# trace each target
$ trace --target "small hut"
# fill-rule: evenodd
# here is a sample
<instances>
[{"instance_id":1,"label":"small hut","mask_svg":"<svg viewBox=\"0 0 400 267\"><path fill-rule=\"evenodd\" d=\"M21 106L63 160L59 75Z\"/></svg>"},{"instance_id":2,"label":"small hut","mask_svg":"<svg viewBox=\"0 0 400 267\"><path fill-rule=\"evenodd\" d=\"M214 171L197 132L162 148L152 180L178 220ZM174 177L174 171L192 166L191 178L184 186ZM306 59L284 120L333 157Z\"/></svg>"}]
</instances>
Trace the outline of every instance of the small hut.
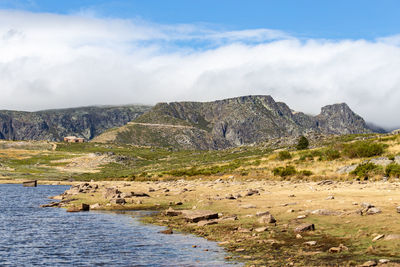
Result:
<instances>
[{"instance_id":1,"label":"small hut","mask_svg":"<svg viewBox=\"0 0 400 267\"><path fill-rule=\"evenodd\" d=\"M64 142L73 143L82 143L84 142L84 138L80 138L75 136L66 136L68 137L64 137Z\"/></svg>"}]
</instances>

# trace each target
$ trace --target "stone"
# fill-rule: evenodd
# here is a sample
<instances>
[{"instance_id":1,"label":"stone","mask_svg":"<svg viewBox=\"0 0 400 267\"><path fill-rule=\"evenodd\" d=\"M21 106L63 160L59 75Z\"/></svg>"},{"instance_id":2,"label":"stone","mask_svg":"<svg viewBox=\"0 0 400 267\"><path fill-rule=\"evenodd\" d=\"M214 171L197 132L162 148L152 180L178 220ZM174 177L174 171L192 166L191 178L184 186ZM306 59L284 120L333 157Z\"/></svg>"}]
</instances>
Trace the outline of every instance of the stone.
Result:
<instances>
[{"instance_id":1,"label":"stone","mask_svg":"<svg viewBox=\"0 0 400 267\"><path fill-rule=\"evenodd\" d=\"M309 246L314 246L318 243L315 241L306 241L308 242L304 242L303 244Z\"/></svg>"},{"instance_id":2,"label":"stone","mask_svg":"<svg viewBox=\"0 0 400 267\"><path fill-rule=\"evenodd\" d=\"M302 224L298 226L294 229L294 232L298 233L303 232L310 231L314 231L315 229L315 228L314 224L313 224L306 223Z\"/></svg>"},{"instance_id":3,"label":"stone","mask_svg":"<svg viewBox=\"0 0 400 267\"><path fill-rule=\"evenodd\" d=\"M365 262L360 266L364 267L368 267L375 266L377 265L377 262L372 260L370 261Z\"/></svg>"},{"instance_id":4,"label":"stone","mask_svg":"<svg viewBox=\"0 0 400 267\"><path fill-rule=\"evenodd\" d=\"M357 168L358 164L354 164L356 165L345 166L338 169L337 172L339 174L347 174L353 171Z\"/></svg>"},{"instance_id":5,"label":"stone","mask_svg":"<svg viewBox=\"0 0 400 267\"><path fill-rule=\"evenodd\" d=\"M331 247L328 251L331 253L340 253L341 252L341 248L339 247Z\"/></svg>"},{"instance_id":6,"label":"stone","mask_svg":"<svg viewBox=\"0 0 400 267\"><path fill-rule=\"evenodd\" d=\"M205 220L203 221L199 221L197 224L197 226L201 227L209 225L214 225L219 223L215 220L211 220L209 221Z\"/></svg>"},{"instance_id":7,"label":"stone","mask_svg":"<svg viewBox=\"0 0 400 267\"><path fill-rule=\"evenodd\" d=\"M90 209L98 209L102 206L98 203L94 203L96 204L90 205Z\"/></svg>"},{"instance_id":8,"label":"stone","mask_svg":"<svg viewBox=\"0 0 400 267\"><path fill-rule=\"evenodd\" d=\"M370 215L378 214L382 212L379 208L373 207L374 208L369 208L365 213L365 214Z\"/></svg>"},{"instance_id":9,"label":"stone","mask_svg":"<svg viewBox=\"0 0 400 267\"><path fill-rule=\"evenodd\" d=\"M57 202L50 202L52 203L40 205L41 208L48 207L59 207L57 206L61 203Z\"/></svg>"},{"instance_id":10,"label":"stone","mask_svg":"<svg viewBox=\"0 0 400 267\"><path fill-rule=\"evenodd\" d=\"M375 206L369 203L365 202L360 204L362 205L361 206L365 209L367 209L375 207Z\"/></svg>"},{"instance_id":11,"label":"stone","mask_svg":"<svg viewBox=\"0 0 400 267\"><path fill-rule=\"evenodd\" d=\"M400 213L400 206L396 207L397 214L398 213Z\"/></svg>"},{"instance_id":12,"label":"stone","mask_svg":"<svg viewBox=\"0 0 400 267\"><path fill-rule=\"evenodd\" d=\"M260 228L255 228L254 231L257 232L265 232L269 229L266 227L258 227Z\"/></svg>"},{"instance_id":13,"label":"stone","mask_svg":"<svg viewBox=\"0 0 400 267\"><path fill-rule=\"evenodd\" d=\"M381 234L379 235L377 235L372 241L374 242L379 240L383 238L384 238L385 235Z\"/></svg>"},{"instance_id":14,"label":"stone","mask_svg":"<svg viewBox=\"0 0 400 267\"><path fill-rule=\"evenodd\" d=\"M302 239L304 237L302 235L298 234L296 234L296 239Z\"/></svg>"},{"instance_id":15,"label":"stone","mask_svg":"<svg viewBox=\"0 0 400 267\"><path fill-rule=\"evenodd\" d=\"M317 183L317 185L329 185L333 184L333 181L331 180L324 180L322 181Z\"/></svg>"},{"instance_id":16,"label":"stone","mask_svg":"<svg viewBox=\"0 0 400 267\"><path fill-rule=\"evenodd\" d=\"M263 223L263 224L267 223L268 224L275 223L276 221L276 219L270 214L266 215L265 215L261 217L258 221L259 223Z\"/></svg>"},{"instance_id":17,"label":"stone","mask_svg":"<svg viewBox=\"0 0 400 267\"><path fill-rule=\"evenodd\" d=\"M229 194L225 196L225 199L234 200L237 198L235 197L231 194Z\"/></svg>"},{"instance_id":18,"label":"stone","mask_svg":"<svg viewBox=\"0 0 400 267\"><path fill-rule=\"evenodd\" d=\"M165 234L173 234L173 230L171 229L165 229L167 230L160 231L160 233Z\"/></svg>"},{"instance_id":19,"label":"stone","mask_svg":"<svg viewBox=\"0 0 400 267\"><path fill-rule=\"evenodd\" d=\"M249 189L245 195L246 196L259 195L259 191L254 189Z\"/></svg>"},{"instance_id":20,"label":"stone","mask_svg":"<svg viewBox=\"0 0 400 267\"><path fill-rule=\"evenodd\" d=\"M123 198L114 198L110 200L110 203L116 205L122 205L126 204L126 200Z\"/></svg>"},{"instance_id":21,"label":"stone","mask_svg":"<svg viewBox=\"0 0 400 267\"><path fill-rule=\"evenodd\" d=\"M325 199L328 200L332 200L336 198L333 196L329 196Z\"/></svg>"},{"instance_id":22,"label":"stone","mask_svg":"<svg viewBox=\"0 0 400 267\"><path fill-rule=\"evenodd\" d=\"M132 196L135 197L151 197L149 195L143 192L131 192Z\"/></svg>"},{"instance_id":23,"label":"stone","mask_svg":"<svg viewBox=\"0 0 400 267\"><path fill-rule=\"evenodd\" d=\"M308 216L306 215L301 215L297 216L297 219L304 219Z\"/></svg>"},{"instance_id":24,"label":"stone","mask_svg":"<svg viewBox=\"0 0 400 267\"><path fill-rule=\"evenodd\" d=\"M319 215L329 216L336 215L334 216L338 215L341 215L341 212L337 211L335 211L324 209L316 209L318 210L314 210L310 213L312 214Z\"/></svg>"},{"instance_id":25,"label":"stone","mask_svg":"<svg viewBox=\"0 0 400 267\"><path fill-rule=\"evenodd\" d=\"M379 259L379 263L381 264L385 264L390 262L390 260L386 259Z\"/></svg>"},{"instance_id":26,"label":"stone","mask_svg":"<svg viewBox=\"0 0 400 267\"><path fill-rule=\"evenodd\" d=\"M218 213L212 211L202 210L185 210L183 211L182 212L183 216L187 221L197 223L197 222L205 220L218 219Z\"/></svg>"},{"instance_id":27,"label":"stone","mask_svg":"<svg viewBox=\"0 0 400 267\"><path fill-rule=\"evenodd\" d=\"M169 216L178 216L182 214L182 211L178 210L174 210L174 209L170 207L170 208L165 211L164 210L164 215Z\"/></svg>"},{"instance_id":28,"label":"stone","mask_svg":"<svg viewBox=\"0 0 400 267\"><path fill-rule=\"evenodd\" d=\"M90 205L83 203L82 202L80 209L81 207L81 211L89 211L90 209Z\"/></svg>"},{"instance_id":29,"label":"stone","mask_svg":"<svg viewBox=\"0 0 400 267\"><path fill-rule=\"evenodd\" d=\"M382 166L386 167L388 165L392 163L393 163L393 161L388 159L387 157L378 157L380 158L375 158L368 161L366 163L368 162L371 163Z\"/></svg>"},{"instance_id":30,"label":"stone","mask_svg":"<svg viewBox=\"0 0 400 267\"><path fill-rule=\"evenodd\" d=\"M109 198L113 198L114 196L119 194L122 192L115 188L106 188L104 194L103 192L103 197L107 199Z\"/></svg>"}]
</instances>

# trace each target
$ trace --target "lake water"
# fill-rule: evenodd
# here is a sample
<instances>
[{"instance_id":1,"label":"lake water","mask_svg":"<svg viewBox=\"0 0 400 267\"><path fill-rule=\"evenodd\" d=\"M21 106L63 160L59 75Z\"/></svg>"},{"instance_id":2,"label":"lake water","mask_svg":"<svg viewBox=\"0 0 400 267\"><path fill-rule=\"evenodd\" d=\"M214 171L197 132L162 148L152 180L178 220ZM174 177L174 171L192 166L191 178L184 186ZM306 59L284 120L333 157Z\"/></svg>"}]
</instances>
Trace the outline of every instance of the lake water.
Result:
<instances>
[{"instance_id":1,"label":"lake water","mask_svg":"<svg viewBox=\"0 0 400 267\"><path fill-rule=\"evenodd\" d=\"M225 255L222 248L218 247L216 243L189 235L180 234L166 235L158 233L163 227L142 224L131 215L141 216L141 213L122 214L101 212L93 212L67 213L64 209L52 208L39 208L39 205L50 202L46 197L60 194L68 188L67 186L49 186L41 185L36 188L30 188L19 185L0 185L0 266L233 266L224 260Z\"/></svg>"}]
</instances>

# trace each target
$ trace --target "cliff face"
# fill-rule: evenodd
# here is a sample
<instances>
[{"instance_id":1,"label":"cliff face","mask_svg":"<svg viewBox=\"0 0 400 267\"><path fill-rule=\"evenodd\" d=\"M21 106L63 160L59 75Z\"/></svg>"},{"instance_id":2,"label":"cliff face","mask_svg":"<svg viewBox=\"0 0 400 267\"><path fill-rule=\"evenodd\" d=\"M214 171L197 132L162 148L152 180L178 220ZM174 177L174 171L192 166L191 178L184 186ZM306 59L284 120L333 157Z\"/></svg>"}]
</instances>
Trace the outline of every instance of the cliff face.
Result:
<instances>
[{"instance_id":1,"label":"cliff face","mask_svg":"<svg viewBox=\"0 0 400 267\"><path fill-rule=\"evenodd\" d=\"M89 107L42 111L36 112L0 111L0 139L17 140L41 140L58 141L62 140L64 136L75 135L89 140L110 128L119 127L136 118L151 108L147 106L125 106L121 107Z\"/></svg>"},{"instance_id":2,"label":"cliff face","mask_svg":"<svg viewBox=\"0 0 400 267\"><path fill-rule=\"evenodd\" d=\"M138 144L136 140L141 140L147 145L169 145L183 148L202 149L218 149L262 142L272 138L290 136L294 137L310 133L336 134L365 133L371 132L362 118L357 115L345 104L339 104L323 107L320 115L312 116L299 112L293 112L285 103L277 102L270 96L245 96L240 97L204 103L196 102L184 102L162 103L158 104L133 122L140 123L140 130L136 129L139 125L130 125L130 135L126 133L117 135L116 142ZM156 124L163 125L164 129L158 133L154 129ZM182 144L172 141L174 136L181 140L186 140ZM147 134L152 136L151 140L142 138ZM174 125L187 126L180 129L172 126Z\"/></svg>"}]
</instances>

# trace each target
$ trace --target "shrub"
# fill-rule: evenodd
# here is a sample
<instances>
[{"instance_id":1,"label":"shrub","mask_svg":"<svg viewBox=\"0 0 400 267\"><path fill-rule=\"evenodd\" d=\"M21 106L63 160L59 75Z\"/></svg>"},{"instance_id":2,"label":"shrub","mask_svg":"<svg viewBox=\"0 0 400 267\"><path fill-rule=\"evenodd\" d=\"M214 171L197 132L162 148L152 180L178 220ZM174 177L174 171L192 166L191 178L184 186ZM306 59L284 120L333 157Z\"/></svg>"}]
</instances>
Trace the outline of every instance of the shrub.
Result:
<instances>
[{"instance_id":1,"label":"shrub","mask_svg":"<svg viewBox=\"0 0 400 267\"><path fill-rule=\"evenodd\" d=\"M301 136L298 141L297 146L296 145L297 150L303 150L308 148L309 146L309 142L307 138L303 136Z\"/></svg>"},{"instance_id":2,"label":"shrub","mask_svg":"<svg viewBox=\"0 0 400 267\"><path fill-rule=\"evenodd\" d=\"M392 163L386 166L385 175L388 177L394 177L399 178L400 176L400 165L396 163Z\"/></svg>"},{"instance_id":3,"label":"shrub","mask_svg":"<svg viewBox=\"0 0 400 267\"><path fill-rule=\"evenodd\" d=\"M382 155L386 146L383 144L375 143L368 141L359 141L352 143L343 145L343 154L350 158L355 158L370 157Z\"/></svg>"},{"instance_id":4,"label":"shrub","mask_svg":"<svg viewBox=\"0 0 400 267\"><path fill-rule=\"evenodd\" d=\"M294 166L289 165L285 167L278 167L273 169L273 172L274 176L279 176L284 177L293 175L297 173L297 172Z\"/></svg>"},{"instance_id":5,"label":"shrub","mask_svg":"<svg viewBox=\"0 0 400 267\"><path fill-rule=\"evenodd\" d=\"M356 169L349 173L357 176L361 178L363 177L367 177L372 174L377 174L382 171L382 167L379 166L373 163L368 162L368 163L359 164L356 168Z\"/></svg>"},{"instance_id":6,"label":"shrub","mask_svg":"<svg viewBox=\"0 0 400 267\"><path fill-rule=\"evenodd\" d=\"M278 159L282 161L285 160L291 159L292 157L291 153L288 151L280 151L278 155Z\"/></svg>"},{"instance_id":7,"label":"shrub","mask_svg":"<svg viewBox=\"0 0 400 267\"><path fill-rule=\"evenodd\" d=\"M310 176L314 173L312 171L308 170L304 170L300 171L300 174L306 176Z\"/></svg>"},{"instance_id":8,"label":"shrub","mask_svg":"<svg viewBox=\"0 0 400 267\"><path fill-rule=\"evenodd\" d=\"M341 156L339 151L335 149L329 148L325 150L323 154L324 154L325 158L328 160L334 160L340 158Z\"/></svg>"}]
</instances>

